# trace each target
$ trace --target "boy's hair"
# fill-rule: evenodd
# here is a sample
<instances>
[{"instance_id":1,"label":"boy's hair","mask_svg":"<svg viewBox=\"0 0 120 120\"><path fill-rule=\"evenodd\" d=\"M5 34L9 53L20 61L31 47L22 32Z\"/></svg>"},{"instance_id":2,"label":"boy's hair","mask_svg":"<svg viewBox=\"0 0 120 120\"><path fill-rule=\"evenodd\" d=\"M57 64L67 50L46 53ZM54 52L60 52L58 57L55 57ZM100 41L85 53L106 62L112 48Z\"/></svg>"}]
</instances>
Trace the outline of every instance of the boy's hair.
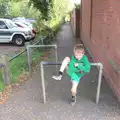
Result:
<instances>
[{"instance_id":1,"label":"boy's hair","mask_svg":"<svg viewBox=\"0 0 120 120\"><path fill-rule=\"evenodd\" d=\"M74 48L74 53L77 49L78 50L85 52L84 45L82 44L76 44Z\"/></svg>"}]
</instances>

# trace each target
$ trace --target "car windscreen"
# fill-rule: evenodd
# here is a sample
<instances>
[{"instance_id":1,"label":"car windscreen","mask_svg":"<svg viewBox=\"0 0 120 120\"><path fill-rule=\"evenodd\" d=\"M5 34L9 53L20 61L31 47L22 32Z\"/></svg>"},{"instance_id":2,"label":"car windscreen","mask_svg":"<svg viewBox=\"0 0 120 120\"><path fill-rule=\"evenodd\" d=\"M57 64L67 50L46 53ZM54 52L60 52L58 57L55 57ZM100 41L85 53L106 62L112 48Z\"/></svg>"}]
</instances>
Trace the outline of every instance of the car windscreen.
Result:
<instances>
[{"instance_id":1,"label":"car windscreen","mask_svg":"<svg viewBox=\"0 0 120 120\"><path fill-rule=\"evenodd\" d=\"M17 27L17 25L11 21L7 21L7 24L9 28Z\"/></svg>"}]
</instances>

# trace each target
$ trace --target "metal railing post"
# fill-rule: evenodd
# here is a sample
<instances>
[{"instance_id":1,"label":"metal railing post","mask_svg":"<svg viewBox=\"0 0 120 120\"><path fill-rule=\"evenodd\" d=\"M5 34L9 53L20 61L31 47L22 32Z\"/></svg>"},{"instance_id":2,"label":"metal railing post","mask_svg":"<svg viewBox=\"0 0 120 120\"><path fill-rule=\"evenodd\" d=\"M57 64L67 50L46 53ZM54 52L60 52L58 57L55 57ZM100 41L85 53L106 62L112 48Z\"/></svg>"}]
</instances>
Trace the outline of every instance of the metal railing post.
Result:
<instances>
[{"instance_id":1,"label":"metal railing post","mask_svg":"<svg viewBox=\"0 0 120 120\"><path fill-rule=\"evenodd\" d=\"M103 65L100 63L99 63L98 67L99 65L99 70L98 83L96 96L96 104L98 104L99 103L100 93L101 86L102 78Z\"/></svg>"},{"instance_id":2,"label":"metal railing post","mask_svg":"<svg viewBox=\"0 0 120 120\"><path fill-rule=\"evenodd\" d=\"M43 64L40 64L41 72L41 76L42 86L43 98L43 102L46 103L46 97L45 84L44 75L44 71Z\"/></svg>"},{"instance_id":3,"label":"metal railing post","mask_svg":"<svg viewBox=\"0 0 120 120\"><path fill-rule=\"evenodd\" d=\"M32 61L31 52L31 48L45 47L54 47L55 49L56 63L58 60L58 56L57 49L57 45L29 45L28 44L27 49L28 62L29 76L30 78L32 75L32 69L31 65ZM58 68L56 64L56 72Z\"/></svg>"},{"instance_id":4,"label":"metal railing post","mask_svg":"<svg viewBox=\"0 0 120 120\"><path fill-rule=\"evenodd\" d=\"M58 62L58 49L56 45L55 47L55 51L56 59L56 63ZM56 64L56 69L57 74L58 72L58 64Z\"/></svg>"},{"instance_id":5,"label":"metal railing post","mask_svg":"<svg viewBox=\"0 0 120 120\"><path fill-rule=\"evenodd\" d=\"M31 56L30 47L27 46L27 51L28 63L29 76L30 78L32 76L32 72L31 61Z\"/></svg>"}]
</instances>

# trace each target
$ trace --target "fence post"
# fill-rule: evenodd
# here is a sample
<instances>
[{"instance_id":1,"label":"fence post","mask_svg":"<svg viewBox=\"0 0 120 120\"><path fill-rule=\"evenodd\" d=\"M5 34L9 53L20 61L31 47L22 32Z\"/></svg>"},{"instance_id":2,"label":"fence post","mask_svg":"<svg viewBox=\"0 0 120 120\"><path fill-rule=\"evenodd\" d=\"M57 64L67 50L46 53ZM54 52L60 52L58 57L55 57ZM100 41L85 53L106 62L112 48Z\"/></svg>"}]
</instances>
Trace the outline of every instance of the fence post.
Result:
<instances>
[{"instance_id":1,"label":"fence post","mask_svg":"<svg viewBox=\"0 0 120 120\"><path fill-rule=\"evenodd\" d=\"M3 71L3 76L5 84L10 85L11 83L11 77L10 68L10 64L8 58L8 56L6 55L2 55L3 63L4 64Z\"/></svg>"},{"instance_id":2,"label":"fence post","mask_svg":"<svg viewBox=\"0 0 120 120\"><path fill-rule=\"evenodd\" d=\"M42 90L43 94L43 102L46 103L46 91L45 86L44 73L44 69L43 64L40 64L41 74L42 87L43 92Z\"/></svg>"},{"instance_id":3,"label":"fence post","mask_svg":"<svg viewBox=\"0 0 120 120\"><path fill-rule=\"evenodd\" d=\"M44 38L41 39L42 45L44 45Z\"/></svg>"},{"instance_id":4,"label":"fence post","mask_svg":"<svg viewBox=\"0 0 120 120\"><path fill-rule=\"evenodd\" d=\"M58 48L59 47L55 46L55 51L56 59L56 63L58 62ZM58 75L58 65L56 64L56 71Z\"/></svg>"},{"instance_id":5,"label":"fence post","mask_svg":"<svg viewBox=\"0 0 120 120\"><path fill-rule=\"evenodd\" d=\"M32 44L30 42L26 42L25 46L26 46L27 51L28 63L29 76L30 78L32 75L32 69L31 65L32 61L31 50L31 48L27 46Z\"/></svg>"},{"instance_id":6,"label":"fence post","mask_svg":"<svg viewBox=\"0 0 120 120\"><path fill-rule=\"evenodd\" d=\"M102 64L98 64L101 66L99 66L99 70L98 83L97 89L96 100L96 104L100 103L99 102L100 96L100 92L102 79L103 66Z\"/></svg>"},{"instance_id":7,"label":"fence post","mask_svg":"<svg viewBox=\"0 0 120 120\"><path fill-rule=\"evenodd\" d=\"M30 43L32 42L25 42L25 47L27 50L27 46L32 44Z\"/></svg>"}]
</instances>

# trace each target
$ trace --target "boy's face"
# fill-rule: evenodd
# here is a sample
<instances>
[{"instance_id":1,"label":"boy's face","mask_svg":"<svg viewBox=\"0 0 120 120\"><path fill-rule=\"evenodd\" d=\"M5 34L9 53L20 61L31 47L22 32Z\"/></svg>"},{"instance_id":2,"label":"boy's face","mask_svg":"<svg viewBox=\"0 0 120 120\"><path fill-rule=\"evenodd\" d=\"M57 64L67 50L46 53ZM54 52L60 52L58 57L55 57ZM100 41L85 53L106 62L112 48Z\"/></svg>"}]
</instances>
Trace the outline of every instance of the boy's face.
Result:
<instances>
[{"instance_id":1,"label":"boy's face","mask_svg":"<svg viewBox=\"0 0 120 120\"><path fill-rule=\"evenodd\" d=\"M84 50L76 50L74 54L76 58L76 59L80 60L83 56L84 54Z\"/></svg>"}]
</instances>

